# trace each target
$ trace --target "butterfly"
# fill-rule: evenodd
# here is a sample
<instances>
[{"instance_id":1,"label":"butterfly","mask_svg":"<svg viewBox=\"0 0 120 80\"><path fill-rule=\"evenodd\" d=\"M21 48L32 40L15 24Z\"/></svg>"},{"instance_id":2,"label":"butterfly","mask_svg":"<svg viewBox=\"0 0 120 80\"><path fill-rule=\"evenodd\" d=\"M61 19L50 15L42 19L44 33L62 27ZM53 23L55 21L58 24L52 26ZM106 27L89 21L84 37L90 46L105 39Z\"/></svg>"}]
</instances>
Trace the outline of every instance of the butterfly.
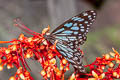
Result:
<instances>
[{"instance_id":1,"label":"butterfly","mask_svg":"<svg viewBox=\"0 0 120 80\"><path fill-rule=\"evenodd\" d=\"M85 42L87 37L86 36L86 35L88 32L90 28L91 24L93 24L94 20L95 22L96 16L96 11L92 10L90 10L79 14L78 15L73 17L66 21L54 30L48 35L46 35L46 39L53 44L54 44L54 43L57 39L58 41L56 45L56 48L60 54L72 64L74 68L78 70L80 72L85 72L85 69L82 62L83 54L82 55L79 49L78 49L80 45L81 45Z\"/></svg>"}]
</instances>

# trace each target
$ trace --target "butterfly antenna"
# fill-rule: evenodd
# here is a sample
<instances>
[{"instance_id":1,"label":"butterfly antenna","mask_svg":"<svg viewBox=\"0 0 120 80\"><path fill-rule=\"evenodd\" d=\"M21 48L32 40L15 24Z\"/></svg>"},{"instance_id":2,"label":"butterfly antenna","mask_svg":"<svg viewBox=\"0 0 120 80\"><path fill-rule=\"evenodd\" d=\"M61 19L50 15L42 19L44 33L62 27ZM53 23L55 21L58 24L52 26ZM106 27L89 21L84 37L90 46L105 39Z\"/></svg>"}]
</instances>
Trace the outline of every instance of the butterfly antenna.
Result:
<instances>
[{"instance_id":1,"label":"butterfly antenna","mask_svg":"<svg viewBox=\"0 0 120 80\"><path fill-rule=\"evenodd\" d=\"M23 24L20 18L16 18L14 19L15 25L16 26L28 33L33 35L38 34L40 33L38 33L34 31L33 31L27 27Z\"/></svg>"}]
</instances>

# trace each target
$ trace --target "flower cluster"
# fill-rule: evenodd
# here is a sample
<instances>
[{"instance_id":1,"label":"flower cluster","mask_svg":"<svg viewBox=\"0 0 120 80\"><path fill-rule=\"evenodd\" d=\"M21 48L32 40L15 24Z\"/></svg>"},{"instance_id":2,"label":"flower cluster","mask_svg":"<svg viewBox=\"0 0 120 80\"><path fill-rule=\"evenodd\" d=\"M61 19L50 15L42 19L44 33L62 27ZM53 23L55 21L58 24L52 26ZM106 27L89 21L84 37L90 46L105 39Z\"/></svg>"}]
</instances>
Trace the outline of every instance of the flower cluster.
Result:
<instances>
[{"instance_id":1,"label":"flower cluster","mask_svg":"<svg viewBox=\"0 0 120 80\"><path fill-rule=\"evenodd\" d=\"M46 79L51 77L56 79L51 79L53 80L57 79L61 79L61 77L65 75L64 74L68 69L69 71L69 65L66 59L62 58L62 57L57 51L55 48L56 47L56 43L53 45L48 42L46 42L44 38L42 36L38 35L37 35L33 37L28 37L30 38L23 36L25 35L21 34L18 39L19 40L15 39L12 41L1 41L0 43L10 43L12 44L7 47L9 48L1 47L0 50L0 70L4 69L3 68L3 66L7 65L7 69L10 69L14 67L15 65L18 69L14 77L16 79L20 79L18 78L25 80L32 79L32 76L31 78L29 71L28 73L27 68L30 69L27 63L26 64L26 59L31 58L33 58L39 62L40 62L43 69L41 72L41 75ZM56 62L56 56L60 57L60 69L57 67ZM14 80L12 76L12 79L10 78L12 80ZM22 63L22 65L19 64ZM16 76L17 74L18 76L18 77Z\"/></svg>"},{"instance_id":2,"label":"flower cluster","mask_svg":"<svg viewBox=\"0 0 120 80\"><path fill-rule=\"evenodd\" d=\"M32 32L31 30L31 34L34 36L32 37L27 37L23 35L25 34L20 34L18 38L11 41L0 41L0 43L10 43L12 44L7 46L9 47L0 47L0 71L2 71L4 66L7 65L7 69L15 68L13 67L16 66L17 68L17 70L14 76L10 77L10 80L16 80L20 79L27 80L33 80L33 79L28 71L28 69L31 70L28 65L26 61L26 59L30 59L31 58L38 61L41 65L43 69L40 73L43 77L45 79L51 78L49 79L54 80L59 80L64 79L64 73L69 70L69 64L66 59L63 58L56 49L56 45L57 41L55 41L54 45L53 45L44 39L44 35L49 29L49 25L47 29L46 27L42 32L42 34L41 34L34 32L35 34L32 34ZM58 56L60 60L60 68L58 68L56 61L56 56ZM18 24L20 23L15 24L19 27L22 27ZM23 27L30 31L27 27Z\"/></svg>"},{"instance_id":3,"label":"flower cluster","mask_svg":"<svg viewBox=\"0 0 120 80\"><path fill-rule=\"evenodd\" d=\"M120 79L120 54L113 48L114 53L112 52L111 52L108 54L103 55L103 57L97 57L95 61L89 65L87 65L85 66L90 68L90 73L91 73L93 77L87 79L90 80L109 80Z\"/></svg>"}]
</instances>

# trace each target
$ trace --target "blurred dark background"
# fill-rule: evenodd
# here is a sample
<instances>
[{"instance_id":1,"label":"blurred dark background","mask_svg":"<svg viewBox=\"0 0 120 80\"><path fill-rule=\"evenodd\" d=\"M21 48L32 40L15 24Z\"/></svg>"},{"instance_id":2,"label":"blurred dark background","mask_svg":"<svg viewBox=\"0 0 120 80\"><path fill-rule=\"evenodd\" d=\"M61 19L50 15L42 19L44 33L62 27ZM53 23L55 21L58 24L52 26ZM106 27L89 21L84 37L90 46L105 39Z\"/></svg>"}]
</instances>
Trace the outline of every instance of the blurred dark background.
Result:
<instances>
[{"instance_id":1,"label":"blurred dark background","mask_svg":"<svg viewBox=\"0 0 120 80\"><path fill-rule=\"evenodd\" d=\"M97 18L87 36L87 40L84 45L81 45L81 49L84 51L85 55L84 64L86 64L90 63L94 61L96 57L102 56L102 54L105 54L110 52L111 50L112 52L112 47L119 51L120 45L120 35L119 37L120 31L120 0L0 0L0 41L6 41L11 40L18 37L20 33L24 33L25 35L29 35L23 31L18 28L13 26L13 19L17 17L20 17L26 26L32 30L42 33L40 32L48 25L50 25L51 29L51 31L61 24L66 20L84 11L89 10L96 10L98 15L97 14ZM40 74L39 73L41 69L39 63L37 63L37 61L28 60L29 65L32 70L32 75L35 79L36 80L40 80L41 78ZM0 80L8 80L11 75L14 75L14 71L16 70L10 69L12 70L7 70L5 67L4 70L0 72ZM0 47L7 46L7 44L0 44Z\"/></svg>"}]
</instances>

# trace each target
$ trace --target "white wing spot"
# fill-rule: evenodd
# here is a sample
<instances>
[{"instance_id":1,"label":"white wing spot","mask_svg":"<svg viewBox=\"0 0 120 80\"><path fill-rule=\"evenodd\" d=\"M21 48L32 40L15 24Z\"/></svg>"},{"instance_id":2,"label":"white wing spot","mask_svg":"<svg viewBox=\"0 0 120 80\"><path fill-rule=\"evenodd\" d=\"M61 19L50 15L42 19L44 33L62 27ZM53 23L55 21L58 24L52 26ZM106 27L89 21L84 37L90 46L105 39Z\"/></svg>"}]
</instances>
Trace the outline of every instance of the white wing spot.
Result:
<instances>
[{"instance_id":1,"label":"white wing spot","mask_svg":"<svg viewBox=\"0 0 120 80\"><path fill-rule=\"evenodd\" d=\"M73 48L75 47L71 46L69 47Z\"/></svg>"},{"instance_id":2,"label":"white wing spot","mask_svg":"<svg viewBox=\"0 0 120 80\"><path fill-rule=\"evenodd\" d=\"M92 24L91 22L90 24Z\"/></svg>"},{"instance_id":3,"label":"white wing spot","mask_svg":"<svg viewBox=\"0 0 120 80\"><path fill-rule=\"evenodd\" d=\"M96 15L96 13L93 13L93 15Z\"/></svg>"},{"instance_id":4,"label":"white wing spot","mask_svg":"<svg viewBox=\"0 0 120 80\"><path fill-rule=\"evenodd\" d=\"M84 26L79 27L82 28L84 28Z\"/></svg>"},{"instance_id":5,"label":"white wing spot","mask_svg":"<svg viewBox=\"0 0 120 80\"><path fill-rule=\"evenodd\" d=\"M92 20L92 18L89 18L89 20Z\"/></svg>"},{"instance_id":6,"label":"white wing spot","mask_svg":"<svg viewBox=\"0 0 120 80\"><path fill-rule=\"evenodd\" d=\"M96 16L92 16L95 18L96 18Z\"/></svg>"},{"instance_id":7,"label":"white wing spot","mask_svg":"<svg viewBox=\"0 0 120 80\"><path fill-rule=\"evenodd\" d=\"M91 10L91 12L95 12L93 11Z\"/></svg>"},{"instance_id":8,"label":"white wing spot","mask_svg":"<svg viewBox=\"0 0 120 80\"><path fill-rule=\"evenodd\" d=\"M78 41L75 41L75 44L78 44Z\"/></svg>"},{"instance_id":9,"label":"white wing spot","mask_svg":"<svg viewBox=\"0 0 120 80\"><path fill-rule=\"evenodd\" d=\"M86 25L89 26L91 25Z\"/></svg>"},{"instance_id":10,"label":"white wing spot","mask_svg":"<svg viewBox=\"0 0 120 80\"><path fill-rule=\"evenodd\" d=\"M83 41L81 38L79 41Z\"/></svg>"},{"instance_id":11,"label":"white wing spot","mask_svg":"<svg viewBox=\"0 0 120 80\"><path fill-rule=\"evenodd\" d=\"M86 31L84 29L80 29L82 33L83 32Z\"/></svg>"},{"instance_id":12,"label":"white wing spot","mask_svg":"<svg viewBox=\"0 0 120 80\"><path fill-rule=\"evenodd\" d=\"M81 36L77 37L80 39L83 37Z\"/></svg>"},{"instance_id":13,"label":"white wing spot","mask_svg":"<svg viewBox=\"0 0 120 80\"><path fill-rule=\"evenodd\" d=\"M85 31L88 32L88 30Z\"/></svg>"},{"instance_id":14,"label":"white wing spot","mask_svg":"<svg viewBox=\"0 0 120 80\"><path fill-rule=\"evenodd\" d=\"M88 26L87 29L89 29Z\"/></svg>"},{"instance_id":15,"label":"white wing spot","mask_svg":"<svg viewBox=\"0 0 120 80\"><path fill-rule=\"evenodd\" d=\"M88 14L87 13L83 13L83 16L87 16Z\"/></svg>"},{"instance_id":16,"label":"white wing spot","mask_svg":"<svg viewBox=\"0 0 120 80\"><path fill-rule=\"evenodd\" d=\"M84 24L79 24L81 26Z\"/></svg>"},{"instance_id":17,"label":"white wing spot","mask_svg":"<svg viewBox=\"0 0 120 80\"><path fill-rule=\"evenodd\" d=\"M88 18L91 18L91 15L89 15Z\"/></svg>"},{"instance_id":18,"label":"white wing spot","mask_svg":"<svg viewBox=\"0 0 120 80\"><path fill-rule=\"evenodd\" d=\"M87 21L83 22L87 24L89 22Z\"/></svg>"}]
</instances>

